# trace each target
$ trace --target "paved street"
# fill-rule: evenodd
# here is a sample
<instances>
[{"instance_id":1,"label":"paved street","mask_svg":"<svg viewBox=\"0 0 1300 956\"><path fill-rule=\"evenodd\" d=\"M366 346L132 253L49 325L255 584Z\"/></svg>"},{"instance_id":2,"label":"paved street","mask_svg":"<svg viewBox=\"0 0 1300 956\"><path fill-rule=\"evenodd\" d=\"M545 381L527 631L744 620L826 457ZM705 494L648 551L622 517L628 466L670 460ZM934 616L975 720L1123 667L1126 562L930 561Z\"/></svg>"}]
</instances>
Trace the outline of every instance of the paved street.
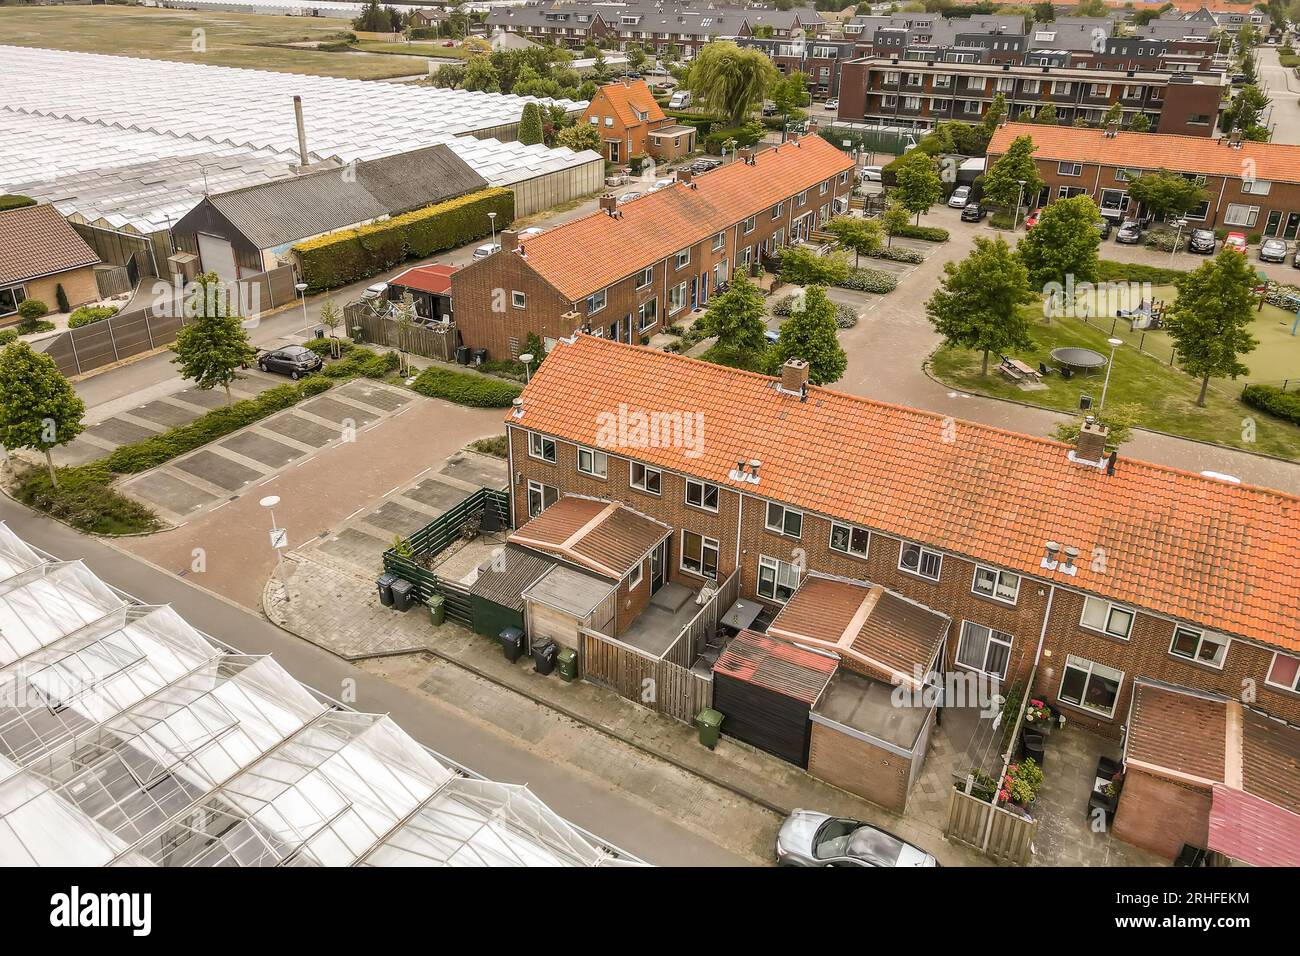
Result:
<instances>
[{"instance_id":1,"label":"paved street","mask_svg":"<svg viewBox=\"0 0 1300 956\"><path fill-rule=\"evenodd\" d=\"M1271 107L1266 108L1266 124L1272 127L1272 141L1285 144L1300 144L1300 78L1296 77L1292 69L1281 67L1279 63L1277 47L1266 45L1259 47L1257 60L1261 86L1272 101Z\"/></svg>"}]
</instances>

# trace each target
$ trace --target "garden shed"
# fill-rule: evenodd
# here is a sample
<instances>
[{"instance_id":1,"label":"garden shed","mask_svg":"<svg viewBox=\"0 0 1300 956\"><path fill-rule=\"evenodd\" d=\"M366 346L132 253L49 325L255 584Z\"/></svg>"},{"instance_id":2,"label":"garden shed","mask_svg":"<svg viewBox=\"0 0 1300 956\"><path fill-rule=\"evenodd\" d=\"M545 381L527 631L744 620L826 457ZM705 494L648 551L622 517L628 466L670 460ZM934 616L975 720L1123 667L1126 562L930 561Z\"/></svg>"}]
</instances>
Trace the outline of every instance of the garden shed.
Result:
<instances>
[{"instance_id":1,"label":"garden shed","mask_svg":"<svg viewBox=\"0 0 1300 956\"><path fill-rule=\"evenodd\" d=\"M493 557L479 573L469 591L474 631L496 639L504 629L510 626L525 630L525 603L524 592L555 566L557 562L516 548L508 547Z\"/></svg>"},{"instance_id":2,"label":"garden shed","mask_svg":"<svg viewBox=\"0 0 1300 956\"><path fill-rule=\"evenodd\" d=\"M613 583L557 563L523 592L526 633L530 642L544 638L552 640L560 646L576 650L580 648L579 632L582 627L606 633L612 627L616 589Z\"/></svg>"},{"instance_id":3,"label":"garden shed","mask_svg":"<svg viewBox=\"0 0 1300 956\"><path fill-rule=\"evenodd\" d=\"M807 767L809 747L809 711L820 697L838 666L838 659L831 655L801 647L745 629L730 642L713 667L713 707L724 715L722 732L801 767Z\"/></svg>"}]
</instances>

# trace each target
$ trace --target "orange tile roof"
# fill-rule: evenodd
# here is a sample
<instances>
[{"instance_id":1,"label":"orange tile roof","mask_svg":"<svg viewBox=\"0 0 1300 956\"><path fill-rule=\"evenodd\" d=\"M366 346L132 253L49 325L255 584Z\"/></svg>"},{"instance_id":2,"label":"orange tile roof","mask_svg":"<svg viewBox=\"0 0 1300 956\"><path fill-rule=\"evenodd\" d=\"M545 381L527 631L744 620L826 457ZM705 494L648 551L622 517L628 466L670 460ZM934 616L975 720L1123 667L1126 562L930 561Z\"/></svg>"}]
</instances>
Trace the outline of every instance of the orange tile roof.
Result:
<instances>
[{"instance_id":1,"label":"orange tile roof","mask_svg":"<svg viewBox=\"0 0 1300 956\"><path fill-rule=\"evenodd\" d=\"M618 116L624 127L633 127L644 122L651 123L665 119L665 114L651 92L647 84L643 80L614 82L601 87L584 114L584 118L596 113L601 116L599 99L601 95ZM647 120L642 120L637 114L637 110L647 114Z\"/></svg>"},{"instance_id":2,"label":"orange tile roof","mask_svg":"<svg viewBox=\"0 0 1300 956\"><path fill-rule=\"evenodd\" d=\"M1300 499L1277 491L1228 483L1127 458L1120 460L1115 474L1069 462L1063 443L813 387L806 402L777 391L775 378L581 335L555 347L523 394L523 416L509 423L584 444L599 445L655 465L904 538L1290 651L1300 649ZM627 411L677 415L690 442L644 442ZM1043 570L1039 564L1049 539L1078 548L1083 557L1074 578ZM729 478L738 460L762 460L758 486Z\"/></svg>"},{"instance_id":3,"label":"orange tile roof","mask_svg":"<svg viewBox=\"0 0 1300 956\"><path fill-rule=\"evenodd\" d=\"M696 189L681 182L619 206L617 218L600 211L551 229L524 242L528 264L567 298L574 302L713 234L854 166L852 159L818 136L808 136L798 143L759 151L753 165L735 161L695 179Z\"/></svg>"},{"instance_id":4,"label":"orange tile roof","mask_svg":"<svg viewBox=\"0 0 1300 956\"><path fill-rule=\"evenodd\" d=\"M13 283L97 264L102 261L55 208L47 204L39 204L0 212L0 284Z\"/></svg>"},{"instance_id":5,"label":"orange tile roof","mask_svg":"<svg viewBox=\"0 0 1300 956\"><path fill-rule=\"evenodd\" d=\"M1240 148L1231 148L1225 139L1179 135L1120 132L1113 138L1106 137L1104 130L1008 123L997 129L987 150L990 157L1004 153L1014 139L1026 135L1031 136L1035 145L1035 158L1051 161L1065 161L1148 170L1162 168L1172 171L1241 178L1246 161L1255 163L1254 177L1263 180L1300 183L1300 146L1275 143L1244 142Z\"/></svg>"}]
</instances>

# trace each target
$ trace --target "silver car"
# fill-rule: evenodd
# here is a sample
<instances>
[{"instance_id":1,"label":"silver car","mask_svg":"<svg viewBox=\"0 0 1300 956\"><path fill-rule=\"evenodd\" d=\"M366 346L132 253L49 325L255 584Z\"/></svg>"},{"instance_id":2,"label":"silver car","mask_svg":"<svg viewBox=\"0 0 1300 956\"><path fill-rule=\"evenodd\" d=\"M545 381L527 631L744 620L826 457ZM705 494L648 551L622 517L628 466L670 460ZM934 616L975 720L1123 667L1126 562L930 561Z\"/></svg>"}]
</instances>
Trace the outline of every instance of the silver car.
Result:
<instances>
[{"instance_id":1,"label":"silver car","mask_svg":"<svg viewBox=\"0 0 1300 956\"><path fill-rule=\"evenodd\" d=\"M829 866L900 867L935 867L939 865L933 856L888 832L858 820L835 817L815 811L796 809L789 815L779 831L776 844L777 865L806 867Z\"/></svg>"},{"instance_id":2,"label":"silver car","mask_svg":"<svg viewBox=\"0 0 1300 956\"><path fill-rule=\"evenodd\" d=\"M1287 242L1273 237L1262 240L1258 255L1260 261L1280 263L1285 262L1288 250Z\"/></svg>"}]
</instances>

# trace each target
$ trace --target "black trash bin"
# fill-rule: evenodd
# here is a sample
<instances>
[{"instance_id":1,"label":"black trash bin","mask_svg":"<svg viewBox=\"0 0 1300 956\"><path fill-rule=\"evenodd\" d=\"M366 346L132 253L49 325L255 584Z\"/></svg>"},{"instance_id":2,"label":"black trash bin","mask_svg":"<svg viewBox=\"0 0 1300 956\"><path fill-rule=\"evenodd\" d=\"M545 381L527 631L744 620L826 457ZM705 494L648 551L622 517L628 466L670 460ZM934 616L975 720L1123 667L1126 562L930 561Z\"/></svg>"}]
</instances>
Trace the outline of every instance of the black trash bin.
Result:
<instances>
[{"instance_id":1,"label":"black trash bin","mask_svg":"<svg viewBox=\"0 0 1300 956\"><path fill-rule=\"evenodd\" d=\"M482 348L473 349L473 362L475 366L481 366L487 359L487 350Z\"/></svg>"},{"instance_id":2,"label":"black trash bin","mask_svg":"<svg viewBox=\"0 0 1300 956\"><path fill-rule=\"evenodd\" d=\"M456 352L456 362L461 365L468 365L470 361L471 352L468 346L462 345L457 347Z\"/></svg>"},{"instance_id":3,"label":"black trash bin","mask_svg":"<svg viewBox=\"0 0 1300 956\"><path fill-rule=\"evenodd\" d=\"M394 609L400 612L406 612L415 601L412 583L401 579L396 579L391 586Z\"/></svg>"},{"instance_id":4,"label":"black trash bin","mask_svg":"<svg viewBox=\"0 0 1300 956\"><path fill-rule=\"evenodd\" d=\"M392 607L394 599L392 587L395 582L399 580L396 575L386 572L380 576L376 581L381 604L386 607Z\"/></svg>"},{"instance_id":5,"label":"black trash bin","mask_svg":"<svg viewBox=\"0 0 1300 956\"><path fill-rule=\"evenodd\" d=\"M507 627L500 632L499 639L502 645L505 658L512 663L516 662L524 653L524 632L516 627Z\"/></svg>"},{"instance_id":6,"label":"black trash bin","mask_svg":"<svg viewBox=\"0 0 1300 956\"><path fill-rule=\"evenodd\" d=\"M538 674L548 675L554 670L558 651L557 645L552 641L545 639L532 645L532 654L534 661L534 669Z\"/></svg>"}]
</instances>

